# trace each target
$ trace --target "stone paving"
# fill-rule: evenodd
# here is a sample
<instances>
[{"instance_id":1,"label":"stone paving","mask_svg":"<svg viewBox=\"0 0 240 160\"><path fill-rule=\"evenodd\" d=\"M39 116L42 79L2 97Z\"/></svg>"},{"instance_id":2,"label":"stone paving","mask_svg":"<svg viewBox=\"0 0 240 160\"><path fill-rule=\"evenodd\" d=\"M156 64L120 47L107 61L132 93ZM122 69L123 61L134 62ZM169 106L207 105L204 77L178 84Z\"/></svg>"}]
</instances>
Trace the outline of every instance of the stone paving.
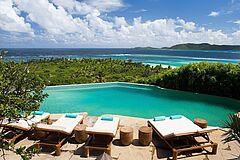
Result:
<instances>
[{"instance_id":1,"label":"stone paving","mask_svg":"<svg viewBox=\"0 0 240 160\"><path fill-rule=\"evenodd\" d=\"M134 139L132 144L128 146L121 146L119 142L119 129L116 137L113 141L112 146L112 155L113 159L120 160L157 160L159 159L164 160L171 159L171 151L167 150L161 148L161 144L151 144L145 147L138 144L138 129L142 126L148 125L146 119L130 117L118 116L121 119L120 126L129 126L133 127L134 131ZM179 156L179 159L194 160L240 160L240 144L235 141L225 144L221 141L225 132L223 129L210 133L211 140L218 143L218 151L216 155L202 154L194 154L190 157L183 156ZM37 155L32 159L41 160L50 160L54 159L63 160L95 160L97 152L92 154L89 158L84 158L83 145L85 144L76 144L72 138L69 142L62 146L61 151L62 151L61 155L57 157L53 155L54 151L50 149L45 150L38 155ZM28 147L33 146L34 142L26 138L15 145L20 146L24 145ZM94 117L89 116L85 118L84 123L90 126L93 125L97 118L98 117ZM16 160L21 158L10 152L5 152L7 153L6 158L8 160ZM61 115L51 115L51 119L56 119ZM158 137L154 136L155 141L158 141Z\"/></svg>"}]
</instances>

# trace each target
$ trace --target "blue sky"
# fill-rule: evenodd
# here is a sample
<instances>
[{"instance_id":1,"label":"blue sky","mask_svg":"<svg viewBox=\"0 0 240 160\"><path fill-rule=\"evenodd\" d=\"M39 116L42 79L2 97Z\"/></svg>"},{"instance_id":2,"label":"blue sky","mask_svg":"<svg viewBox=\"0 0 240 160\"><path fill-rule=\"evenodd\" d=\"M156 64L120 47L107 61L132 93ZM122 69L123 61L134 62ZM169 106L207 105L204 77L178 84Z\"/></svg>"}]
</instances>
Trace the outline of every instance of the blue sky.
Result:
<instances>
[{"instance_id":1,"label":"blue sky","mask_svg":"<svg viewBox=\"0 0 240 160\"><path fill-rule=\"evenodd\" d=\"M105 47L125 47L148 46L158 47L169 46L180 43L198 43L225 44L240 44L240 0L202 0L200 1L186 0L110 0L40 0L36 1L32 0L0 0L0 47L76 47L80 48Z\"/></svg>"},{"instance_id":2,"label":"blue sky","mask_svg":"<svg viewBox=\"0 0 240 160\"><path fill-rule=\"evenodd\" d=\"M202 0L198 1L188 0L133 0L125 3L129 6L119 11L114 12L112 15L121 16L127 17L130 21L135 17L141 16L143 20L152 20L162 18L171 18L175 19L175 18L179 17L186 20L194 22L201 26L206 26L213 29L220 29L228 31L233 31L239 29L239 25L230 23L230 21L234 22L240 19L240 6L239 2L235 1L227 0ZM215 17L208 16L212 11L219 12L220 15Z\"/></svg>"}]
</instances>

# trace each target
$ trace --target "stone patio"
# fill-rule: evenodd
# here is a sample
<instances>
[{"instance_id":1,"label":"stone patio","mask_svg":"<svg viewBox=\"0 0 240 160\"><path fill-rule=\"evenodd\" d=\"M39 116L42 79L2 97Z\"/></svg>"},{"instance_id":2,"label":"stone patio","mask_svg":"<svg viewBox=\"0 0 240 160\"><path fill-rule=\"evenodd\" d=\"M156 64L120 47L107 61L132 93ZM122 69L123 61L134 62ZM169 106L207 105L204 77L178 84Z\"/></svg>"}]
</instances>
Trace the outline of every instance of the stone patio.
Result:
<instances>
[{"instance_id":1,"label":"stone patio","mask_svg":"<svg viewBox=\"0 0 240 160\"><path fill-rule=\"evenodd\" d=\"M133 127L134 131L134 138L133 143L129 146L121 146L119 140L119 129L116 137L113 141L112 148L112 155L113 159L120 160L156 160L160 159L163 160L171 159L171 152L168 150L162 149L159 147L163 144L158 143L160 139L156 136L153 137L155 143L145 147L139 145L137 138L138 138L138 128L139 128L148 124L146 119L130 117L120 116L116 116L121 119L120 126L129 126ZM221 140L223 139L223 135L225 132L223 128L210 134L211 140L218 143L218 151L216 155L202 154L199 155L199 153L194 154L190 157L183 156L179 156L179 159L194 160L240 160L240 145L238 142L234 141L227 144L223 144ZM83 145L85 144L77 144L72 137L66 144L61 147L62 151L61 156L57 157L53 155L54 151L51 149L46 149L38 155L37 155L32 159L41 160L50 160L54 159L63 160L95 160L98 153L94 153L88 158L84 158ZM16 144L17 147L23 145L29 147L33 146L34 142L26 138ZM98 117L87 116L84 121L85 124L92 126ZM8 151L6 157L7 160L11 160L20 159L20 157ZM57 119L60 115L51 115L51 119Z\"/></svg>"}]
</instances>

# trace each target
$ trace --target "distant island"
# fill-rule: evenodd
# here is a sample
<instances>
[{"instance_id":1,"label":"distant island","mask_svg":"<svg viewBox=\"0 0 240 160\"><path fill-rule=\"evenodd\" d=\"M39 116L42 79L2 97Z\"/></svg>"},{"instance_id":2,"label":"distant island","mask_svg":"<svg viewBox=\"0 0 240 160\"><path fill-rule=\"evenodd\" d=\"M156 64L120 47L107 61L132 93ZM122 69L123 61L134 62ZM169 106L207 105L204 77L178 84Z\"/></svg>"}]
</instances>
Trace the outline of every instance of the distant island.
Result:
<instances>
[{"instance_id":1,"label":"distant island","mask_svg":"<svg viewBox=\"0 0 240 160\"><path fill-rule=\"evenodd\" d=\"M162 48L149 47L135 47L131 49L142 50L157 50Z\"/></svg>"},{"instance_id":2,"label":"distant island","mask_svg":"<svg viewBox=\"0 0 240 160\"><path fill-rule=\"evenodd\" d=\"M185 50L240 50L240 45L212 45L207 43L195 44L191 43L188 43L184 44L180 44L169 47L164 47L160 49L168 49Z\"/></svg>"},{"instance_id":3,"label":"distant island","mask_svg":"<svg viewBox=\"0 0 240 160\"><path fill-rule=\"evenodd\" d=\"M187 43L183 44L178 44L170 47L166 47L158 48L147 46L149 47L135 47L131 49L140 50L157 50L161 49L178 50L226 50L224 51L231 50L240 50L240 45L214 45L216 44L212 45L207 43L196 44L192 43Z\"/></svg>"}]
</instances>

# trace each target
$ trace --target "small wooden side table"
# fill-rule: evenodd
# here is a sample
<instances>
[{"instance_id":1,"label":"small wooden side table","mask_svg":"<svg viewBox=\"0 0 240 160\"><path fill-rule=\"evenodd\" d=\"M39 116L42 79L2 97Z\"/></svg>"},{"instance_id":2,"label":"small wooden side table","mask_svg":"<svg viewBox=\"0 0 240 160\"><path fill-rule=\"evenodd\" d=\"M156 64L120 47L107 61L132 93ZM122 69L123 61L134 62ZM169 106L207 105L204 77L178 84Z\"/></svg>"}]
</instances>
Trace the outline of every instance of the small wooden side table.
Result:
<instances>
[{"instance_id":1,"label":"small wooden side table","mask_svg":"<svg viewBox=\"0 0 240 160\"><path fill-rule=\"evenodd\" d=\"M120 132L120 140L123 146L124 145L130 145L132 143L133 139L133 128L131 127L126 127L128 126L125 127L121 127Z\"/></svg>"},{"instance_id":2,"label":"small wooden side table","mask_svg":"<svg viewBox=\"0 0 240 160\"><path fill-rule=\"evenodd\" d=\"M145 146L149 145L152 140L152 132L153 132L151 127L145 126L143 126L139 128L139 141L141 145Z\"/></svg>"},{"instance_id":3,"label":"small wooden side table","mask_svg":"<svg viewBox=\"0 0 240 160\"><path fill-rule=\"evenodd\" d=\"M87 135L86 130L87 125L83 124L81 124L77 125L74 129L75 139L78 143L82 143L86 141L88 137L88 133Z\"/></svg>"},{"instance_id":4,"label":"small wooden side table","mask_svg":"<svg viewBox=\"0 0 240 160\"><path fill-rule=\"evenodd\" d=\"M198 118L197 117L194 121L195 124L202 128L207 128L208 124L207 120Z\"/></svg>"}]
</instances>

